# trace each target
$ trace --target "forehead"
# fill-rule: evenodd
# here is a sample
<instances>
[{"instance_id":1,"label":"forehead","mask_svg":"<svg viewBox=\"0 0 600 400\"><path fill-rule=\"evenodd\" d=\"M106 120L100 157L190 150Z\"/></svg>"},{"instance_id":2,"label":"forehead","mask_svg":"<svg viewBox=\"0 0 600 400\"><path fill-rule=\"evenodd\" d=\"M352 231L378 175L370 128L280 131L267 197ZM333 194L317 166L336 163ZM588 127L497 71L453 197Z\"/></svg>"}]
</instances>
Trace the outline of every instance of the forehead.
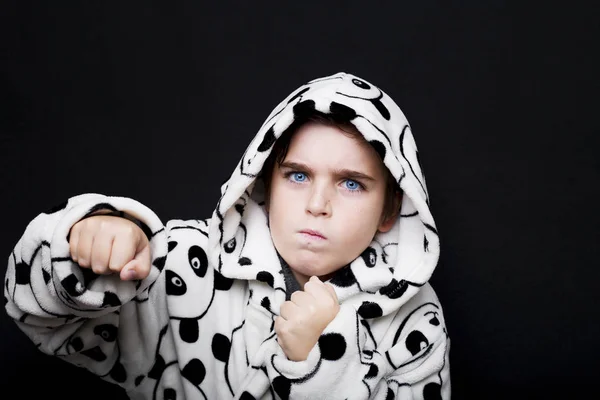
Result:
<instances>
[{"instance_id":1,"label":"forehead","mask_svg":"<svg viewBox=\"0 0 600 400\"><path fill-rule=\"evenodd\" d=\"M385 168L382 161L373 147L357 132L356 133L345 131L334 125L328 125L312 122L301 125L291 138L288 150L284 161L290 161L327 166L338 168L348 168L365 170L376 172Z\"/></svg>"}]
</instances>

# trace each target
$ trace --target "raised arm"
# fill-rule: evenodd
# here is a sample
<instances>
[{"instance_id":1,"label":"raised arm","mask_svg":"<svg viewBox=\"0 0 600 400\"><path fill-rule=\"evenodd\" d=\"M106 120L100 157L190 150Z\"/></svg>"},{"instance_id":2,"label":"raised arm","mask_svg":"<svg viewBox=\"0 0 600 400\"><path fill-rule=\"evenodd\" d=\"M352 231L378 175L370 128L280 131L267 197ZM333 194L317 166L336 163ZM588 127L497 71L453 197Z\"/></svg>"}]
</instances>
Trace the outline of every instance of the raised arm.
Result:
<instances>
[{"instance_id":1,"label":"raised arm","mask_svg":"<svg viewBox=\"0 0 600 400\"><path fill-rule=\"evenodd\" d=\"M40 214L30 222L9 256L5 282L6 312L41 351L85 368L105 379L129 388L135 385L135 378L149 369L154 361L154 354L146 354L146 344L159 342L160 331L168 324L163 284L154 285L163 278L160 273L165 263L167 252L166 232L160 220L150 209L132 199L91 194L75 196L53 210ZM126 229L115 234L112 239L98 228L97 235L88 235L94 224L101 226L117 216L127 218L113 226L127 227L138 239L133 250L125 244ZM135 270L138 279L121 280L131 270ZM108 212L116 216L89 217L94 214ZM114 251L114 257L107 257L107 246ZM71 257L71 247L80 253ZM121 274L108 274L112 268ZM127 219L136 221L137 227Z\"/></svg>"}]
</instances>

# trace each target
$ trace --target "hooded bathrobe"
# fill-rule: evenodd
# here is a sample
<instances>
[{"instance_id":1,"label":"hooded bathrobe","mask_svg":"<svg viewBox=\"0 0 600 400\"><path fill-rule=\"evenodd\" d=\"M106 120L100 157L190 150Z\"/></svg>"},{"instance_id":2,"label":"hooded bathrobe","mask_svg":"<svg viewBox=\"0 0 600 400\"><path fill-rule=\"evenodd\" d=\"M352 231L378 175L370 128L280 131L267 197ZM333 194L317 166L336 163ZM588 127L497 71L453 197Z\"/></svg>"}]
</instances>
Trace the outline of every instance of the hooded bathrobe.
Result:
<instances>
[{"instance_id":1,"label":"hooded bathrobe","mask_svg":"<svg viewBox=\"0 0 600 400\"><path fill-rule=\"evenodd\" d=\"M308 82L293 92L272 111L246 150L227 182L221 187L221 196L210 219L203 220L170 220L165 225L149 208L130 198L90 194L76 196L32 220L9 256L5 284L6 310L8 314L41 351L84 368L103 379L122 386L132 399L450 399L449 338L440 304L428 281L439 258L439 237L429 206L429 197L410 126L396 103L378 87L353 75L340 73ZM331 114L338 120L352 123L379 154L403 192L401 211L391 231L377 234L361 255L329 279L340 301L340 311L324 331L304 362L288 361L277 341L273 322L290 291L289 276L272 243L264 207L264 187L259 173L274 144L293 121L317 112ZM70 257L68 237L72 225L100 209L135 220L150 239L152 266L149 277L139 281L121 281L117 275L96 276L90 270L81 268ZM56 384L70 388L69 376Z\"/></svg>"}]
</instances>

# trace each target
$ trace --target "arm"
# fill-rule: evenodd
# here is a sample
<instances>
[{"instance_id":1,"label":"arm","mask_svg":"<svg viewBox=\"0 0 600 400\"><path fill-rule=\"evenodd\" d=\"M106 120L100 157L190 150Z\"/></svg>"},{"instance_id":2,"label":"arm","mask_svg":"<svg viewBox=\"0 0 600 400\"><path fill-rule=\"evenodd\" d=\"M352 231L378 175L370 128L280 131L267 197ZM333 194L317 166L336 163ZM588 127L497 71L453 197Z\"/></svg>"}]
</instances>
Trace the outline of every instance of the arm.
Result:
<instances>
[{"instance_id":1,"label":"arm","mask_svg":"<svg viewBox=\"0 0 600 400\"><path fill-rule=\"evenodd\" d=\"M372 320L363 319L352 305L343 304L335 318L325 329L305 361L290 361L282 350L270 360L267 368L272 385L282 398L312 399L316 398L345 399L450 399L450 383L448 358L449 340L445 327L442 311L430 285L426 285L395 314Z\"/></svg>"},{"instance_id":2,"label":"arm","mask_svg":"<svg viewBox=\"0 0 600 400\"><path fill-rule=\"evenodd\" d=\"M6 312L41 351L64 359L112 382L131 388L138 373L147 370L154 360L154 355L147 346L158 341L159 332L168 320L164 296L161 289L164 285L154 285L163 279L159 272L164 267L167 251L166 233L160 220L150 209L131 199L90 194L75 196L62 205L33 219L9 256L5 282ZM93 213L105 209L117 213L122 212L139 221L149 239L152 267L147 278L139 281L121 281L118 275L96 275L89 269L83 269L71 259L68 236L72 226Z\"/></svg>"}]
</instances>

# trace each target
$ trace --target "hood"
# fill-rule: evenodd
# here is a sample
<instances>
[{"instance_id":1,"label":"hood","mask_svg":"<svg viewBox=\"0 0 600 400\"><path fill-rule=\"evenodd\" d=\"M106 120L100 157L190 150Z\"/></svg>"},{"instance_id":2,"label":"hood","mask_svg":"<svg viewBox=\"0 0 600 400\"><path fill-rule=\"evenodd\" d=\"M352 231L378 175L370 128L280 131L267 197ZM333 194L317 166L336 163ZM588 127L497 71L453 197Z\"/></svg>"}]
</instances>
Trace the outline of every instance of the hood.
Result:
<instances>
[{"instance_id":1,"label":"hood","mask_svg":"<svg viewBox=\"0 0 600 400\"><path fill-rule=\"evenodd\" d=\"M210 222L208 256L213 266L223 275L230 278L261 281L285 297L285 284L281 264L272 243L263 206L264 192L260 172L276 141L294 121L316 111L327 114L335 114L336 119L351 122L376 149L403 192L401 211L392 229L385 233L378 233L368 248L348 266L338 271L329 281L334 287L341 303L352 303L364 318L378 317L395 311L410 298L428 281L439 259L439 240L435 224L429 208L429 197L416 146L409 123L396 103L382 90L368 81L348 73L338 73L333 75L313 80L296 89L272 111L244 153L228 181L221 187L221 195Z\"/></svg>"}]
</instances>

